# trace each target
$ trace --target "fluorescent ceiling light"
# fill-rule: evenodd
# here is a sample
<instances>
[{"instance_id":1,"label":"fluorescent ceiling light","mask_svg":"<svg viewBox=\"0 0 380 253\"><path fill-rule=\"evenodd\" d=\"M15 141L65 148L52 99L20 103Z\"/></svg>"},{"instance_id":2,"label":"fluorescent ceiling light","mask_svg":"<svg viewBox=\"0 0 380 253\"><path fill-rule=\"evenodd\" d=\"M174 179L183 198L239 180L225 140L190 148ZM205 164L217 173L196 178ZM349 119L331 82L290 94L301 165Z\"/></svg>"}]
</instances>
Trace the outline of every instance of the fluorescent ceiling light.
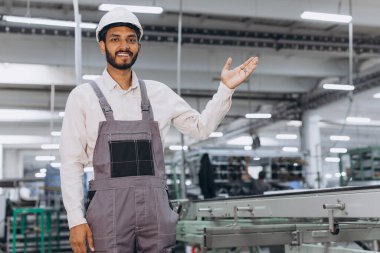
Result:
<instances>
[{"instance_id":1,"label":"fluorescent ceiling light","mask_svg":"<svg viewBox=\"0 0 380 253\"><path fill-rule=\"evenodd\" d=\"M266 137L259 137L260 141L260 144L262 147L267 146L277 146L281 145L279 140L275 139L276 138Z\"/></svg>"},{"instance_id":2,"label":"fluorescent ceiling light","mask_svg":"<svg viewBox=\"0 0 380 253\"><path fill-rule=\"evenodd\" d=\"M246 114L245 117L251 119L268 119L272 117L273 116L269 113L249 113L251 114Z\"/></svg>"},{"instance_id":3,"label":"fluorescent ceiling light","mask_svg":"<svg viewBox=\"0 0 380 253\"><path fill-rule=\"evenodd\" d=\"M305 11L301 14L301 18L303 19L312 20L323 21L332 22L343 23L347 23L351 22L352 18L352 16L347 15L335 14L316 12L311 12Z\"/></svg>"},{"instance_id":4,"label":"fluorescent ceiling light","mask_svg":"<svg viewBox=\"0 0 380 253\"><path fill-rule=\"evenodd\" d=\"M251 146L253 142L253 141L251 136L242 136L232 139L228 140L227 143L229 145L234 145Z\"/></svg>"},{"instance_id":5,"label":"fluorescent ceiling light","mask_svg":"<svg viewBox=\"0 0 380 253\"><path fill-rule=\"evenodd\" d=\"M51 134L51 136L61 136L61 132L59 131L52 131Z\"/></svg>"},{"instance_id":6,"label":"fluorescent ceiling light","mask_svg":"<svg viewBox=\"0 0 380 253\"><path fill-rule=\"evenodd\" d=\"M348 136L340 136L332 135L331 137L330 135L330 140L335 141L349 141L350 139L350 137Z\"/></svg>"},{"instance_id":7,"label":"fluorescent ceiling light","mask_svg":"<svg viewBox=\"0 0 380 253\"><path fill-rule=\"evenodd\" d=\"M38 178L42 178L46 177L46 173L45 173L37 172L39 173L35 173L35 177Z\"/></svg>"},{"instance_id":8,"label":"fluorescent ceiling light","mask_svg":"<svg viewBox=\"0 0 380 253\"><path fill-rule=\"evenodd\" d=\"M293 120L288 122L287 121L287 126L300 127L302 126L302 121L297 120Z\"/></svg>"},{"instance_id":9,"label":"fluorescent ceiling light","mask_svg":"<svg viewBox=\"0 0 380 253\"><path fill-rule=\"evenodd\" d=\"M39 25L53 26L66 27L70 27L75 28L77 24L73 21L57 20L52 19L36 18L25 17L13 16L4 15L3 18L4 21L16 23L34 24ZM80 25L81 28L86 29L96 29L97 25L98 24L92 23L85 23L83 21Z\"/></svg>"},{"instance_id":10,"label":"fluorescent ceiling light","mask_svg":"<svg viewBox=\"0 0 380 253\"><path fill-rule=\"evenodd\" d=\"M330 152L333 153L346 153L347 151L347 149L345 148L330 148Z\"/></svg>"},{"instance_id":11,"label":"fluorescent ceiling light","mask_svg":"<svg viewBox=\"0 0 380 253\"><path fill-rule=\"evenodd\" d=\"M248 151L252 150L252 146L250 146L246 145L248 146L244 146L244 150Z\"/></svg>"},{"instance_id":12,"label":"fluorescent ceiling light","mask_svg":"<svg viewBox=\"0 0 380 253\"><path fill-rule=\"evenodd\" d=\"M0 144L38 144L46 142L48 142L50 138L45 136L24 135L0 135Z\"/></svg>"},{"instance_id":13,"label":"fluorescent ceiling light","mask_svg":"<svg viewBox=\"0 0 380 253\"><path fill-rule=\"evenodd\" d=\"M297 135L295 134L277 134L276 137L277 139L292 140L297 139Z\"/></svg>"},{"instance_id":14,"label":"fluorescent ceiling light","mask_svg":"<svg viewBox=\"0 0 380 253\"><path fill-rule=\"evenodd\" d=\"M332 175L329 173L328 173L324 176L328 179L332 178Z\"/></svg>"},{"instance_id":15,"label":"fluorescent ceiling light","mask_svg":"<svg viewBox=\"0 0 380 253\"><path fill-rule=\"evenodd\" d=\"M45 168L41 168L40 171L40 173L46 173L47 171L47 169Z\"/></svg>"},{"instance_id":16,"label":"fluorescent ceiling light","mask_svg":"<svg viewBox=\"0 0 380 253\"><path fill-rule=\"evenodd\" d=\"M169 149L174 151L178 151L184 149L182 150L186 150L184 151L188 150L188 147L187 146L183 146L183 147L180 145L172 145L168 147L170 148Z\"/></svg>"},{"instance_id":17,"label":"fluorescent ceiling light","mask_svg":"<svg viewBox=\"0 0 380 253\"><path fill-rule=\"evenodd\" d=\"M0 121L7 122L12 122L16 121L23 122L28 121L49 120L52 118L56 116L56 113L55 115L48 111L38 110L32 110L12 109L0 109Z\"/></svg>"},{"instance_id":18,"label":"fluorescent ceiling light","mask_svg":"<svg viewBox=\"0 0 380 253\"><path fill-rule=\"evenodd\" d=\"M64 117L65 113L66 112L59 112L59 117Z\"/></svg>"},{"instance_id":19,"label":"fluorescent ceiling light","mask_svg":"<svg viewBox=\"0 0 380 253\"><path fill-rule=\"evenodd\" d=\"M50 163L50 166L54 168L60 168L61 167L61 163L56 162L54 163Z\"/></svg>"},{"instance_id":20,"label":"fluorescent ceiling light","mask_svg":"<svg viewBox=\"0 0 380 253\"><path fill-rule=\"evenodd\" d=\"M260 160L260 157L254 157L253 160L258 161Z\"/></svg>"},{"instance_id":21,"label":"fluorescent ceiling light","mask_svg":"<svg viewBox=\"0 0 380 253\"><path fill-rule=\"evenodd\" d=\"M101 76L99 75L90 75L86 74L82 76L82 79L85 80L95 80Z\"/></svg>"},{"instance_id":22,"label":"fluorescent ceiling light","mask_svg":"<svg viewBox=\"0 0 380 253\"><path fill-rule=\"evenodd\" d=\"M333 90L334 90L351 91L355 89L356 88L352 85L340 84L324 84L323 87L324 89Z\"/></svg>"},{"instance_id":23,"label":"fluorescent ceiling light","mask_svg":"<svg viewBox=\"0 0 380 253\"><path fill-rule=\"evenodd\" d=\"M208 136L211 137L215 138L222 137L223 137L223 133L221 132L213 132Z\"/></svg>"},{"instance_id":24,"label":"fluorescent ceiling light","mask_svg":"<svg viewBox=\"0 0 380 253\"><path fill-rule=\"evenodd\" d=\"M325 128L330 126L325 122L323 122L319 121L318 124L319 129L320 128Z\"/></svg>"},{"instance_id":25,"label":"fluorescent ceiling light","mask_svg":"<svg viewBox=\"0 0 380 253\"><path fill-rule=\"evenodd\" d=\"M56 159L55 156L36 156L35 159L37 161L54 161Z\"/></svg>"},{"instance_id":26,"label":"fluorescent ceiling light","mask_svg":"<svg viewBox=\"0 0 380 253\"><path fill-rule=\"evenodd\" d=\"M377 93L372 96L375 98L380 98L380 93Z\"/></svg>"},{"instance_id":27,"label":"fluorescent ceiling light","mask_svg":"<svg viewBox=\"0 0 380 253\"><path fill-rule=\"evenodd\" d=\"M42 144L41 147L41 149L50 150L59 149L59 144Z\"/></svg>"},{"instance_id":28,"label":"fluorescent ceiling light","mask_svg":"<svg viewBox=\"0 0 380 253\"><path fill-rule=\"evenodd\" d=\"M339 163L340 162L340 158L336 157L326 157L325 160L327 162L335 163Z\"/></svg>"},{"instance_id":29,"label":"fluorescent ceiling light","mask_svg":"<svg viewBox=\"0 0 380 253\"><path fill-rule=\"evenodd\" d=\"M298 152L298 148L296 147L284 147L283 146L282 151L287 152Z\"/></svg>"},{"instance_id":30,"label":"fluorescent ceiling light","mask_svg":"<svg viewBox=\"0 0 380 253\"><path fill-rule=\"evenodd\" d=\"M163 8L162 7L154 6L145 6L127 5L107 4L100 4L98 8L98 10L103 11L109 11L113 9L118 7L122 7L127 9L132 12L137 13L156 14L160 14L163 12Z\"/></svg>"},{"instance_id":31,"label":"fluorescent ceiling light","mask_svg":"<svg viewBox=\"0 0 380 253\"><path fill-rule=\"evenodd\" d=\"M366 117L347 117L346 120L347 122L354 123L370 123L371 121L371 119Z\"/></svg>"},{"instance_id":32,"label":"fluorescent ceiling light","mask_svg":"<svg viewBox=\"0 0 380 253\"><path fill-rule=\"evenodd\" d=\"M335 177L339 178L341 175L338 171L336 174L335 172Z\"/></svg>"}]
</instances>

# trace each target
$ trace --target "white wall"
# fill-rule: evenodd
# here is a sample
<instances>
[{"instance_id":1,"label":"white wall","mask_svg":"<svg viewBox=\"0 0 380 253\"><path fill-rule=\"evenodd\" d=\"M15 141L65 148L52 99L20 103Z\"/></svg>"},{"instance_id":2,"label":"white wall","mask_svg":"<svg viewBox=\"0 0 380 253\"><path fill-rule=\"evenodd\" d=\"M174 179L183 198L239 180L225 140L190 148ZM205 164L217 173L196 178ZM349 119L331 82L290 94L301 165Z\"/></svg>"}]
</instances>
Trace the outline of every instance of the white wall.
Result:
<instances>
[{"instance_id":1,"label":"white wall","mask_svg":"<svg viewBox=\"0 0 380 253\"><path fill-rule=\"evenodd\" d=\"M23 176L23 158L20 150L18 149L5 149L4 152L4 160L3 177L6 178L22 178Z\"/></svg>"}]
</instances>

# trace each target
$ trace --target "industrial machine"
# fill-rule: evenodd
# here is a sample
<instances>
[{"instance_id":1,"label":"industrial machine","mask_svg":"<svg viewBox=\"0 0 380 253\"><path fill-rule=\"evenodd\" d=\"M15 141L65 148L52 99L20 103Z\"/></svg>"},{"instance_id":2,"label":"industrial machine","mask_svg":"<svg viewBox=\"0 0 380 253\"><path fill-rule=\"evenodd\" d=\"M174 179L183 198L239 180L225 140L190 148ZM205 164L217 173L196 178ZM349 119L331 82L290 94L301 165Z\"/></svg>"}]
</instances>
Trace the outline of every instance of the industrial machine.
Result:
<instances>
[{"instance_id":1,"label":"industrial machine","mask_svg":"<svg viewBox=\"0 0 380 253\"><path fill-rule=\"evenodd\" d=\"M283 252L291 253L302 252L314 253L331 252L364 252L364 250L343 249L329 246L331 242L355 242L366 248L363 242L380 240L380 186L367 186L365 187L351 187L317 190L310 190L294 191L285 193L233 198L182 202L180 206L180 218L177 228L177 240L192 245L197 245L201 252L213 252L219 249L227 249L243 247L250 249L257 246L283 245Z\"/></svg>"}]
</instances>

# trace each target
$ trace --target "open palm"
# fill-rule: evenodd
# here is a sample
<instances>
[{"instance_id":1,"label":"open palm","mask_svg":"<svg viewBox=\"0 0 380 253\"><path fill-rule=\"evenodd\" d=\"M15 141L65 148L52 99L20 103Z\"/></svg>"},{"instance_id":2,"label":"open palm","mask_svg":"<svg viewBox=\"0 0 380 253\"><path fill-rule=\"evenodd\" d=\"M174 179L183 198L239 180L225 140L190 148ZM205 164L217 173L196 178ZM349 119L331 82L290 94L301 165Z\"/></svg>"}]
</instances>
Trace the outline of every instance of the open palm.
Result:
<instances>
[{"instance_id":1,"label":"open palm","mask_svg":"<svg viewBox=\"0 0 380 253\"><path fill-rule=\"evenodd\" d=\"M229 57L226 62L222 70L221 75L221 80L227 87L231 89L235 89L237 87L249 77L253 72L256 68L258 63L258 57L252 57L247 60L242 64L233 69L230 69L232 63L232 59L233 58Z\"/></svg>"}]
</instances>

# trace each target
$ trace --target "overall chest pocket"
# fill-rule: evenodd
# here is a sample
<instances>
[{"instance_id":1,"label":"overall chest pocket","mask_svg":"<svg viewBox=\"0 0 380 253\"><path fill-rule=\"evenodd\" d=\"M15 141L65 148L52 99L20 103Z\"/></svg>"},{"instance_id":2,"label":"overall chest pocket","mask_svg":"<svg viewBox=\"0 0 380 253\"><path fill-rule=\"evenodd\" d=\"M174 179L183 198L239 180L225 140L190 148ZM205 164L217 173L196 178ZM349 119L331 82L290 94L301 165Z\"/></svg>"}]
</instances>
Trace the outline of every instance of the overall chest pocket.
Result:
<instances>
[{"instance_id":1,"label":"overall chest pocket","mask_svg":"<svg viewBox=\"0 0 380 253\"><path fill-rule=\"evenodd\" d=\"M154 175L154 163L152 147L152 139L150 133L114 133L109 135L109 147L111 166L111 177L145 176L147 175L151 176Z\"/></svg>"}]
</instances>

